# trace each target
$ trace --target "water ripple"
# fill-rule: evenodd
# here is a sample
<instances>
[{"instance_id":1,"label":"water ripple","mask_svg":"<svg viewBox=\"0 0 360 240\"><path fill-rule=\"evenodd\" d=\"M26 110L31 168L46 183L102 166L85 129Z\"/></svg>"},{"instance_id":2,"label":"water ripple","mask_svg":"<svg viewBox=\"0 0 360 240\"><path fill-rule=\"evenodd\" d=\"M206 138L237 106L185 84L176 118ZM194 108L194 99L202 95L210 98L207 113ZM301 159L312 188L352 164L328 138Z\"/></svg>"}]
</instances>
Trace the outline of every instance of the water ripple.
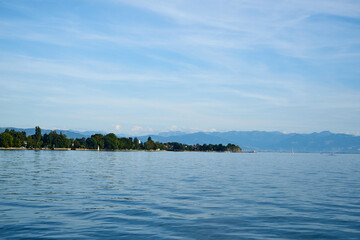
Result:
<instances>
[{"instance_id":1,"label":"water ripple","mask_svg":"<svg viewBox=\"0 0 360 240\"><path fill-rule=\"evenodd\" d=\"M120 239L357 239L360 234L360 155L338 155L331 157L318 154L279 154L273 153L241 154L193 153L104 152L0 151L0 239L38 238L95 239L101 238Z\"/></svg>"}]
</instances>

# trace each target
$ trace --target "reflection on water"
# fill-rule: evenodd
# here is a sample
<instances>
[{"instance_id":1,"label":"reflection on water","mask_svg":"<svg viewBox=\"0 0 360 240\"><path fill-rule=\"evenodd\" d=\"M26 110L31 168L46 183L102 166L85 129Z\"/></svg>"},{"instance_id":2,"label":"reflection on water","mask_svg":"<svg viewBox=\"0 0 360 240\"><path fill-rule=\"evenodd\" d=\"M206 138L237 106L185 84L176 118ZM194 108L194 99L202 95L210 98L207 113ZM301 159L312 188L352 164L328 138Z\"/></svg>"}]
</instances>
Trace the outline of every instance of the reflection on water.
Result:
<instances>
[{"instance_id":1,"label":"reflection on water","mask_svg":"<svg viewBox=\"0 0 360 240\"><path fill-rule=\"evenodd\" d=\"M251 154L149 152L23 151L0 151L0 238L96 238L105 237L133 239L170 239L174 238L195 239L320 239L357 239L360 233L360 155L340 155L263 153Z\"/></svg>"}]
</instances>

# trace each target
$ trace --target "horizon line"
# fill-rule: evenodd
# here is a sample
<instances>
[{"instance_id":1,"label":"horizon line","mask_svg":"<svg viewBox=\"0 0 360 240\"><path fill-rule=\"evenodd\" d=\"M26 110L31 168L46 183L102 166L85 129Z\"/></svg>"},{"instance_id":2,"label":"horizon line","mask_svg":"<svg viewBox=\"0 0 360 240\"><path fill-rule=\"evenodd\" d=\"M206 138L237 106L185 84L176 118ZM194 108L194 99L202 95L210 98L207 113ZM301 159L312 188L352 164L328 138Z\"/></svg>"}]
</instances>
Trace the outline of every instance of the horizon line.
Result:
<instances>
[{"instance_id":1,"label":"horizon line","mask_svg":"<svg viewBox=\"0 0 360 240\"><path fill-rule=\"evenodd\" d=\"M190 134L201 133L217 133L240 132L263 132L270 133L293 134L303 134L308 135L316 133L323 133L328 132L332 134L340 134L356 136L360 136L360 134L345 132L334 132L330 130L326 130L309 132L294 132L275 130L229 130L225 131L217 130L214 131L204 130L189 131L183 130L162 130L145 133L147 131L136 133L131 134L129 133L125 133L121 132L117 133L115 131L97 130L79 130L68 128L70 129L54 128L40 127L42 130L59 131L70 131L78 133L93 132L95 132L100 134L107 133L105 134L112 133L113 133L118 136L124 135L129 136L143 136L158 135L162 133L180 132L185 134L184 135ZM11 127L7 126L9 127L0 127L0 129L35 129L36 126L32 127Z\"/></svg>"}]
</instances>

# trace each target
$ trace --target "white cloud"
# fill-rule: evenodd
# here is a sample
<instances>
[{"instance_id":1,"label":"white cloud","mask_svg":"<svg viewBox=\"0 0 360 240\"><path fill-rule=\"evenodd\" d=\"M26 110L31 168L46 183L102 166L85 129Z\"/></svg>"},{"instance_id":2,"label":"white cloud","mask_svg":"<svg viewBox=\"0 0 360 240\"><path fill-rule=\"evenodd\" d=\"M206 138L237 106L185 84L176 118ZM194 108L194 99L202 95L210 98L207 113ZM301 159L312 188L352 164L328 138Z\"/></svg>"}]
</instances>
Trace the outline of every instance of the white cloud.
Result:
<instances>
[{"instance_id":1,"label":"white cloud","mask_svg":"<svg viewBox=\"0 0 360 240\"><path fill-rule=\"evenodd\" d=\"M183 51L190 48L189 52L199 53L204 48L211 48L252 49L263 46L267 46L287 55L303 58L322 57L314 53L314 49L325 47L339 47L339 43L327 35L332 32L339 31L342 26L337 30L334 22L331 27L327 26L328 22L324 23L320 21L308 23L311 16L328 15L359 18L360 12L358 1L337 1L333 0L307 1L280 1L274 2L265 0L251 1L223 1L219 0L207 1L130 1L119 1L139 8L148 10L173 20L178 24L179 28L175 30L178 34L166 28L164 34L160 33L161 39L167 39L166 44L176 44ZM351 41L359 38L355 36L349 39L342 37L342 44L357 44L359 40ZM164 35L169 32L173 34Z\"/></svg>"},{"instance_id":2,"label":"white cloud","mask_svg":"<svg viewBox=\"0 0 360 240\"><path fill-rule=\"evenodd\" d=\"M153 134L156 132L152 129L154 128L147 127L149 128L145 127L139 126L136 126L132 127L130 132L128 133L131 135L142 135Z\"/></svg>"},{"instance_id":3,"label":"white cloud","mask_svg":"<svg viewBox=\"0 0 360 240\"><path fill-rule=\"evenodd\" d=\"M142 131L145 129L143 127L139 126L134 126L131 130L133 132L137 132Z\"/></svg>"},{"instance_id":4,"label":"white cloud","mask_svg":"<svg viewBox=\"0 0 360 240\"><path fill-rule=\"evenodd\" d=\"M169 130L171 131L175 131L179 130L179 127L175 125L172 125Z\"/></svg>"},{"instance_id":5,"label":"white cloud","mask_svg":"<svg viewBox=\"0 0 360 240\"><path fill-rule=\"evenodd\" d=\"M142 11L148 11L146 23L139 18L124 25L120 16L109 16L108 21L100 21L90 25L85 16L76 16L72 9L65 20L61 14L54 17L46 14L25 20L3 17L0 21L0 37L10 43L0 48L0 100L12 105L4 112L34 103L45 114L59 117L65 113L72 119L105 122L113 129L115 122L121 125L121 131L150 132L155 131L145 125L151 122L153 129L163 129L170 125L171 130L189 131L240 126L245 122L250 126L266 126L265 121L283 124L273 113L290 115L297 111L299 115L306 116L310 122L316 116L321 120L339 116L334 112L342 111L343 118L358 120L359 94L357 79L360 53L358 47L360 36L358 25L349 23L353 18L358 22L360 15L359 1L346 0L342 1L326 0L310 1L280 0L275 2L266 0L156 1L124 1L108 0L114 9L130 5ZM36 6L28 4L24 11L31 17ZM17 4L11 4L16 10L23 9ZM132 7L129 14L139 14ZM339 120L339 125L345 126L345 120ZM104 1L95 1L101 8ZM336 70L340 66L344 75ZM156 22L150 18L156 14ZM36 46L25 49L27 45Z\"/></svg>"}]
</instances>

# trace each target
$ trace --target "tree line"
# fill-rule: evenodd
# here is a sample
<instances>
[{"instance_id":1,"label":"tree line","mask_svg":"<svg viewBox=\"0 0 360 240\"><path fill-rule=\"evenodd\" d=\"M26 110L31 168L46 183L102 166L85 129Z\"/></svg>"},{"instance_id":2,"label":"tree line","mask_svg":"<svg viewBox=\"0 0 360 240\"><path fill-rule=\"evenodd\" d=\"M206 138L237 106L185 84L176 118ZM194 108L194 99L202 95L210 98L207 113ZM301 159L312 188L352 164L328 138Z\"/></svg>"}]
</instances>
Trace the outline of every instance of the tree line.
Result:
<instances>
[{"instance_id":1,"label":"tree line","mask_svg":"<svg viewBox=\"0 0 360 240\"><path fill-rule=\"evenodd\" d=\"M88 138L69 138L64 134L53 131L47 134L42 135L40 127L36 126L35 129L35 134L27 136L25 132L21 132L7 129L4 132L0 134L0 147L5 148L9 148L13 147L17 148L38 149L53 149L57 148L80 149L123 150L156 150L179 151L210 151L223 152L227 151L232 152L240 152L241 148L238 146L230 143L226 145L218 144L202 144L191 145L174 142L165 143L155 142L149 137L146 142L142 142L137 138L126 138L124 137L118 138L113 132L105 135L99 134L95 134Z\"/></svg>"}]
</instances>

